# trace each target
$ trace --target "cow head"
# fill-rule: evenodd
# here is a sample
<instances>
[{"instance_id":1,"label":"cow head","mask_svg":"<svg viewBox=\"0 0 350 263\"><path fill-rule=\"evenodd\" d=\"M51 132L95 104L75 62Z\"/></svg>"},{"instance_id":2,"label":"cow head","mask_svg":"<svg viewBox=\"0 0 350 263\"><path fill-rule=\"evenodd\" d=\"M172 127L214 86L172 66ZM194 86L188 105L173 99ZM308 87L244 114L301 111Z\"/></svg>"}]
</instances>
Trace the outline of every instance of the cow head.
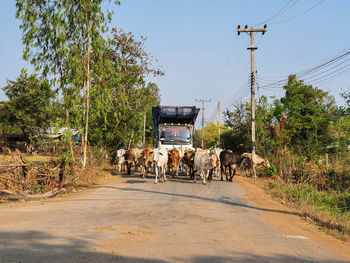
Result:
<instances>
[{"instance_id":1,"label":"cow head","mask_svg":"<svg viewBox=\"0 0 350 263\"><path fill-rule=\"evenodd\" d=\"M264 159L263 166L266 168L270 168L270 165L268 160L266 159Z\"/></svg>"},{"instance_id":2,"label":"cow head","mask_svg":"<svg viewBox=\"0 0 350 263\"><path fill-rule=\"evenodd\" d=\"M214 168L216 164L214 159L211 155L204 163L204 170L210 170Z\"/></svg>"}]
</instances>

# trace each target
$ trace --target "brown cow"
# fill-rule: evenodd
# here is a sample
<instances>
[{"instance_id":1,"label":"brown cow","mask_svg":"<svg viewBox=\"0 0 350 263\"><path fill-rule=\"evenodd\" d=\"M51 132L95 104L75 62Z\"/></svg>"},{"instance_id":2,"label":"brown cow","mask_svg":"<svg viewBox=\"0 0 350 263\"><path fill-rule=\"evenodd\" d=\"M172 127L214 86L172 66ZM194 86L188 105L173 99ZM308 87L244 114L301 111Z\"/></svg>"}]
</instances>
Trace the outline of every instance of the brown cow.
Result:
<instances>
[{"instance_id":1,"label":"brown cow","mask_svg":"<svg viewBox=\"0 0 350 263\"><path fill-rule=\"evenodd\" d=\"M124 157L127 168L127 174L130 175L131 173L131 169L132 165L135 165L135 169L136 169L136 165L137 159L139 156L139 154L140 150L136 148L132 148L134 149L130 149L125 152Z\"/></svg>"},{"instance_id":2,"label":"brown cow","mask_svg":"<svg viewBox=\"0 0 350 263\"><path fill-rule=\"evenodd\" d=\"M125 161L127 168L127 174L130 175L131 173L131 166L134 164L135 160L135 156L132 150L130 149L131 150L127 150L124 155Z\"/></svg>"},{"instance_id":3,"label":"brown cow","mask_svg":"<svg viewBox=\"0 0 350 263\"><path fill-rule=\"evenodd\" d=\"M143 178L147 177L148 168L152 165L153 161L153 153L151 148L146 148L142 150L140 155L138 159L138 165L141 166L141 175Z\"/></svg>"},{"instance_id":4,"label":"brown cow","mask_svg":"<svg viewBox=\"0 0 350 263\"><path fill-rule=\"evenodd\" d=\"M178 150L174 149L168 151L168 165L169 175L170 173L169 179L176 176L178 172L178 168L180 159L180 155ZM170 174L173 173L173 176Z\"/></svg>"},{"instance_id":5,"label":"brown cow","mask_svg":"<svg viewBox=\"0 0 350 263\"><path fill-rule=\"evenodd\" d=\"M191 175L190 176L192 180L194 176L193 172L194 158L195 154L195 150L191 149L186 149L188 150L185 150L183 158L181 160L183 164L187 166L187 170L189 175Z\"/></svg>"}]
</instances>

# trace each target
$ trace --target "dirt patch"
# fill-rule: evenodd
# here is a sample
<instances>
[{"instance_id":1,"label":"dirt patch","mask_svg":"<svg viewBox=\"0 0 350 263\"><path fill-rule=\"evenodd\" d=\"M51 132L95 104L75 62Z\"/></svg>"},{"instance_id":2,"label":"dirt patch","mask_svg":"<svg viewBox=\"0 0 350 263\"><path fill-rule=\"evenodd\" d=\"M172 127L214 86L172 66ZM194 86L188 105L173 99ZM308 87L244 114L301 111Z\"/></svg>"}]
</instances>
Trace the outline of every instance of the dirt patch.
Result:
<instances>
[{"instance_id":1,"label":"dirt patch","mask_svg":"<svg viewBox=\"0 0 350 263\"><path fill-rule=\"evenodd\" d=\"M308 238L318 243L323 246L331 249L350 259L350 242L343 241L329 235L324 232L320 231L320 227L300 216L297 210L289 208L281 203L282 200L275 200L262 189L266 181L266 180L258 178L249 178L237 176L234 180L244 189L246 198L253 203L258 209L262 211L262 215L260 218L263 222L272 226L282 231L287 236L300 236Z\"/></svg>"},{"instance_id":2,"label":"dirt patch","mask_svg":"<svg viewBox=\"0 0 350 263\"><path fill-rule=\"evenodd\" d=\"M149 227L142 228L135 226L117 226L113 227L97 227L92 229L95 231L110 231L117 232L122 236L129 238L132 237L132 238L137 237L141 237L153 235L154 233L149 230Z\"/></svg>"},{"instance_id":3,"label":"dirt patch","mask_svg":"<svg viewBox=\"0 0 350 263\"><path fill-rule=\"evenodd\" d=\"M92 229L95 231L118 231L118 228L108 227L97 227Z\"/></svg>"},{"instance_id":4,"label":"dirt patch","mask_svg":"<svg viewBox=\"0 0 350 263\"><path fill-rule=\"evenodd\" d=\"M131 206L116 206L115 209L120 210L128 210L132 208Z\"/></svg>"},{"instance_id":5,"label":"dirt patch","mask_svg":"<svg viewBox=\"0 0 350 263\"><path fill-rule=\"evenodd\" d=\"M172 219L179 221L187 222L192 220L201 222L202 223L213 223L219 221L221 221L216 218L215 218L204 216L193 214L188 213L184 213L184 214L173 216L172 215Z\"/></svg>"},{"instance_id":6,"label":"dirt patch","mask_svg":"<svg viewBox=\"0 0 350 263\"><path fill-rule=\"evenodd\" d=\"M193 209L199 211L205 211L209 210L209 208L205 206L195 203L189 203L191 204L186 204L185 206L190 209L192 210Z\"/></svg>"},{"instance_id":7,"label":"dirt patch","mask_svg":"<svg viewBox=\"0 0 350 263\"><path fill-rule=\"evenodd\" d=\"M135 226L120 226L116 227L102 227L94 228L95 231L99 231L116 232L117 238L110 239L105 241L98 244L98 248L103 251L112 251L116 250L123 251L127 251L135 245L135 243L146 242L144 241L154 242L160 238L153 232L149 230L149 227L142 228Z\"/></svg>"}]
</instances>

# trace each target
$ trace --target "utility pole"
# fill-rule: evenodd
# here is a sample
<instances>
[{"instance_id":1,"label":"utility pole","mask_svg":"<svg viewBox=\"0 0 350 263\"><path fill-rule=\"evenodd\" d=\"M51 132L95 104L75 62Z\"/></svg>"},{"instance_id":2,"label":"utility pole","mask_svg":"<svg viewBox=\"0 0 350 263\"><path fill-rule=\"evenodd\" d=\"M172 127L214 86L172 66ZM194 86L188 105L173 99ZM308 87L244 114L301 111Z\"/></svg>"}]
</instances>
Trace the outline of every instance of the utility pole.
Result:
<instances>
[{"instance_id":1,"label":"utility pole","mask_svg":"<svg viewBox=\"0 0 350 263\"><path fill-rule=\"evenodd\" d=\"M221 101L218 101L218 143L220 146L220 142L221 128L221 114L220 116L221 112Z\"/></svg>"},{"instance_id":2,"label":"utility pole","mask_svg":"<svg viewBox=\"0 0 350 263\"><path fill-rule=\"evenodd\" d=\"M258 47L254 47L254 34L257 33L261 32L263 35L266 31L267 33L267 28L266 24L265 24L263 29L255 29L252 27L248 29L248 27L246 24L244 29L241 29L239 24L237 30L238 36L242 32L243 32L247 33L250 37L251 41L251 45L247 49L251 51L251 112L252 110L251 119L251 130L252 150L252 154L255 155L256 150L255 129L255 86L254 65L254 57L255 51Z\"/></svg>"},{"instance_id":3,"label":"utility pole","mask_svg":"<svg viewBox=\"0 0 350 263\"><path fill-rule=\"evenodd\" d=\"M146 111L144 114L144 120L143 135L143 147L145 144L145 137L146 123Z\"/></svg>"},{"instance_id":4,"label":"utility pole","mask_svg":"<svg viewBox=\"0 0 350 263\"><path fill-rule=\"evenodd\" d=\"M205 120L204 117L205 103L207 102L211 102L211 99L207 100L201 99L196 99L196 102L201 102L202 104L202 122L201 137L201 146L202 150L204 148L203 137L204 124Z\"/></svg>"}]
</instances>

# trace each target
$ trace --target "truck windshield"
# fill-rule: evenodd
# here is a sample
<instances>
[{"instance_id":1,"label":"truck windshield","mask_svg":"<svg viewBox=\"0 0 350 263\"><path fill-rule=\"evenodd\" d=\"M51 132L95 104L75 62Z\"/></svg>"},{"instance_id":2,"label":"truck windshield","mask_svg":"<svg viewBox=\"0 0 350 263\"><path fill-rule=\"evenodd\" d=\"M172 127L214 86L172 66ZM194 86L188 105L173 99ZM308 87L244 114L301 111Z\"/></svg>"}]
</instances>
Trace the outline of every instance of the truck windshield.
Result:
<instances>
[{"instance_id":1,"label":"truck windshield","mask_svg":"<svg viewBox=\"0 0 350 263\"><path fill-rule=\"evenodd\" d=\"M164 144L190 144L191 142L191 134L189 129L183 128L165 128L161 130L161 134L160 139L163 145Z\"/></svg>"}]
</instances>

